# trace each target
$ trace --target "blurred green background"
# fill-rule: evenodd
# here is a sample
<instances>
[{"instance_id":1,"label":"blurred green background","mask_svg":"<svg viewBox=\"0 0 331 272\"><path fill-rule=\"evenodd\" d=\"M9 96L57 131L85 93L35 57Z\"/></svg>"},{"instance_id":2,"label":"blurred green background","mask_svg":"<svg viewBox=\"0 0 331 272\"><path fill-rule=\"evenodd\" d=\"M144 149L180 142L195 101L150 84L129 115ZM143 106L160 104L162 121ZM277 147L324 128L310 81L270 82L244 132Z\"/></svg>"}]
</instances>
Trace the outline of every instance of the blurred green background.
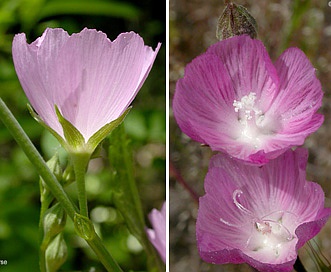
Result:
<instances>
[{"instance_id":1,"label":"blurred green background","mask_svg":"<svg viewBox=\"0 0 331 272\"><path fill-rule=\"evenodd\" d=\"M71 33L81 31L84 27L93 28L105 32L110 40L114 40L119 33L133 30L143 37L145 43L154 49L160 41L162 45L149 76L133 103L133 108L124 122L132 149L135 171L134 173L148 223L147 214L154 208L160 209L165 198L165 124L166 120L165 109L165 18L166 14L165 3L149 0L129 0L123 1L95 0L0 0L0 95L46 160L50 158L57 150L60 154L62 163L66 163L66 158L57 141L36 122L29 114L26 106L28 102L15 74L11 54L12 37L17 33L25 32L30 43L42 34L46 27L60 27ZM6 260L8 265L0 265L0 271L39 271L38 262L38 253L39 187L39 178L29 161L0 121L0 260ZM111 175L107 158L107 148L101 151L102 157L91 161L87 177L87 190L90 214L106 246L125 271L146 271L146 257L139 244L129 233L118 211L113 207L109 182ZM61 271L105 271L83 241L74 234L72 221L69 219L64 233L69 252L68 258ZM74 193L76 187L70 186L67 191Z\"/></svg>"},{"instance_id":2,"label":"blurred green background","mask_svg":"<svg viewBox=\"0 0 331 272\"><path fill-rule=\"evenodd\" d=\"M307 168L307 180L318 182L322 187L325 193L327 206L331 208L331 70L331 1L323 0L269 0L240 0L231 2L245 6L256 20L258 27L258 37L265 45L271 57L274 62L284 49L294 45L304 51L316 69L316 73L321 82L324 93L323 104L320 111L325 117L324 123L319 130L306 139L305 145L309 150L309 160ZM195 225L198 206L186 189L179 183L178 175L181 175L191 189L201 196L204 194L203 183L204 179L212 153L208 147L203 147L198 143L193 141L181 132L170 110L170 161L176 171L171 171L169 192L170 198L170 272L191 271L189 272L252 271L247 265L213 265L205 263L200 258L197 250L195 234ZM216 35L217 20L225 8L224 1L214 0L170 0L169 34L170 38L169 48L170 52L170 104L171 104L176 82L184 73L184 68L192 59L205 52L210 45L217 42ZM331 221L330 219L315 240L331 263ZM306 246L299 251L302 261L310 271L318 271L311 259Z\"/></svg>"}]
</instances>

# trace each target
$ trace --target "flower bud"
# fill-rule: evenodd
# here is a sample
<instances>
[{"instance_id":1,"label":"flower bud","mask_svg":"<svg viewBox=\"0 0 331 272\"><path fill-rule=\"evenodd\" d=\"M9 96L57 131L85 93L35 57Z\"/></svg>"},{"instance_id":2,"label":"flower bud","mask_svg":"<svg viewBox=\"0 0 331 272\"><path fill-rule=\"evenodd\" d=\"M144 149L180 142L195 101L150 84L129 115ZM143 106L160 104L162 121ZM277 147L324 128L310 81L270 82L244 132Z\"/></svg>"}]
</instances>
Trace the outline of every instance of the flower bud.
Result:
<instances>
[{"instance_id":1,"label":"flower bud","mask_svg":"<svg viewBox=\"0 0 331 272\"><path fill-rule=\"evenodd\" d=\"M47 246L53 238L54 237L58 234L64 229L66 222L66 214L64 210L60 204L58 203L57 203L45 212L43 223L44 233L43 246Z\"/></svg>"},{"instance_id":2,"label":"flower bud","mask_svg":"<svg viewBox=\"0 0 331 272\"><path fill-rule=\"evenodd\" d=\"M78 235L87 241L92 239L95 234L94 228L93 224L90 219L86 217L76 213L74 219L74 221L75 229Z\"/></svg>"},{"instance_id":3,"label":"flower bud","mask_svg":"<svg viewBox=\"0 0 331 272\"><path fill-rule=\"evenodd\" d=\"M247 10L246 8L240 5L235 5L237 4L231 2L226 4L227 5L219 19L217 25L216 36L218 40L223 40L231 37L245 34L249 35L253 39L257 37L257 25L255 20L252 16Z\"/></svg>"},{"instance_id":4,"label":"flower bud","mask_svg":"<svg viewBox=\"0 0 331 272\"><path fill-rule=\"evenodd\" d=\"M46 267L48 272L54 272L58 270L60 268L67 258L67 247L63 237L63 236L62 232L54 238L47 248L46 251L45 257L46 261Z\"/></svg>"},{"instance_id":5,"label":"flower bud","mask_svg":"<svg viewBox=\"0 0 331 272\"><path fill-rule=\"evenodd\" d=\"M60 164L59 157L58 153L55 153L55 154L51 159L47 161L47 165L51 171L60 182L62 179L62 169ZM47 206L47 208L49 204L54 198L54 197L47 187L42 178L40 178L40 190L41 194L40 201L43 203L48 202Z\"/></svg>"},{"instance_id":6,"label":"flower bud","mask_svg":"<svg viewBox=\"0 0 331 272\"><path fill-rule=\"evenodd\" d=\"M75 181L75 177L74 168L72 164L70 163L69 163L63 173L62 181L62 185L65 186L69 185Z\"/></svg>"}]
</instances>

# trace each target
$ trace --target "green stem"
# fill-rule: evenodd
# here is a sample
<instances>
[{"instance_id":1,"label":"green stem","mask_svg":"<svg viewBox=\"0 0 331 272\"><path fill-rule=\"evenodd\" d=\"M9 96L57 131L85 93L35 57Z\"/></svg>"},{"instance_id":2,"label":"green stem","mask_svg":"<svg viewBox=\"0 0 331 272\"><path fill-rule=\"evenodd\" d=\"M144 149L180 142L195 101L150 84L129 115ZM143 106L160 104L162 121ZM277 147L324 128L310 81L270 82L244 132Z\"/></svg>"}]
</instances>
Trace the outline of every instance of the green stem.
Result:
<instances>
[{"instance_id":1,"label":"green stem","mask_svg":"<svg viewBox=\"0 0 331 272\"><path fill-rule=\"evenodd\" d=\"M38 173L43 179L49 189L63 207L70 218L74 221L75 213L77 212L77 208L73 204L67 195L63 188L54 175L50 170L45 162L31 141L10 111L1 98L0 99L0 118L27 156L36 169ZM113 272L122 272L121 269L108 252L102 243L99 237L95 234L95 237L91 240L87 242L94 251L108 271Z\"/></svg>"},{"instance_id":2,"label":"green stem","mask_svg":"<svg viewBox=\"0 0 331 272\"><path fill-rule=\"evenodd\" d=\"M119 272L123 272L123 271L115 261L106 249L103 244L100 238L95 234L93 239L91 240L87 240L87 242L89 245L93 250L101 262L107 270L108 271Z\"/></svg>"},{"instance_id":3,"label":"green stem","mask_svg":"<svg viewBox=\"0 0 331 272\"><path fill-rule=\"evenodd\" d=\"M8 129L16 141L34 166L38 173L43 179L52 193L58 200L66 211L69 216L73 218L76 211L73 205L60 184L43 159L31 141L17 121L0 97L0 118Z\"/></svg>"},{"instance_id":4,"label":"green stem","mask_svg":"<svg viewBox=\"0 0 331 272\"><path fill-rule=\"evenodd\" d=\"M75 174L75 178L77 186L78 196L79 206L80 210L80 214L88 218L88 209L86 192L85 185L85 177L86 171L90 158L90 154L88 153L72 153L71 156Z\"/></svg>"}]
</instances>

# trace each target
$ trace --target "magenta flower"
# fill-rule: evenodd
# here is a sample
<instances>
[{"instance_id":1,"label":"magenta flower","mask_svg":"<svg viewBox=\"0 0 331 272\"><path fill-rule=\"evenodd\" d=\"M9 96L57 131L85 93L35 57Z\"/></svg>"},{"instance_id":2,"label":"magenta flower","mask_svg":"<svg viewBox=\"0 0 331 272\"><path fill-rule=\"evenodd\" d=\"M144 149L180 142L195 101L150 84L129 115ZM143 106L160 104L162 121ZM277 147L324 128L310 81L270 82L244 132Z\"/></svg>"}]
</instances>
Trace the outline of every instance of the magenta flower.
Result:
<instances>
[{"instance_id":1,"label":"magenta flower","mask_svg":"<svg viewBox=\"0 0 331 272\"><path fill-rule=\"evenodd\" d=\"M299 148L295 151L289 150L277 158L262 167L243 164L224 154L215 155L211 160L209 171L205 180L205 188L206 194L200 200L196 229L198 248L201 258L207 262L218 264L232 263L236 264L247 263L260 271L291 271L297 256L298 249L319 232L331 214L331 208L324 208L324 193L320 186L316 183L305 181L305 171L308 154L307 150Z\"/></svg>"},{"instance_id":2,"label":"magenta flower","mask_svg":"<svg viewBox=\"0 0 331 272\"><path fill-rule=\"evenodd\" d=\"M54 106L56 106L61 115L75 127L81 134L86 142L98 131L103 127L121 116L129 106L144 82L152 66L159 49L160 43L155 50L145 45L143 39L137 34L133 32L120 34L114 41L110 41L104 33L91 29L84 28L81 32L70 35L62 29L46 29L42 36L32 43L27 45L25 34L19 34L14 37L12 51L16 72L23 88L32 106L44 123L64 139L65 135Z\"/></svg>"},{"instance_id":3,"label":"magenta flower","mask_svg":"<svg viewBox=\"0 0 331 272\"><path fill-rule=\"evenodd\" d=\"M221 41L211 46L206 53L196 58L186 67L184 77L177 82L175 94L173 100L173 111L177 122L182 131L194 140L209 145L213 150L227 153L231 156L250 163L261 165L278 156L290 147L303 144L306 137L319 128L323 121L323 116L316 113L321 104L323 94L319 80L315 77L315 70L303 52L297 48L291 48L285 51L273 65L263 43L244 35L231 38Z\"/></svg>"},{"instance_id":4,"label":"magenta flower","mask_svg":"<svg viewBox=\"0 0 331 272\"><path fill-rule=\"evenodd\" d=\"M166 203L165 201L162 207L160 212L157 209L153 209L149 215L149 219L152 225L153 229L146 229L146 232L149 239L154 246L157 250L160 256L164 263L166 262Z\"/></svg>"}]
</instances>

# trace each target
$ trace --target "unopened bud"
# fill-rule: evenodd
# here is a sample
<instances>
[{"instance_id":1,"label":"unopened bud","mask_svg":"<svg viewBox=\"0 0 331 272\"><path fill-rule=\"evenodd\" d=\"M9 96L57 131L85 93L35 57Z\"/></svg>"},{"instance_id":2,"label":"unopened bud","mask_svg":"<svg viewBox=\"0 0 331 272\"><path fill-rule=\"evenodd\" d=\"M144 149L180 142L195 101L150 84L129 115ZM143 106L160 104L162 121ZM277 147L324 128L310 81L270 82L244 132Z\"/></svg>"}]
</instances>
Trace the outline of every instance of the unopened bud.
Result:
<instances>
[{"instance_id":1,"label":"unopened bud","mask_svg":"<svg viewBox=\"0 0 331 272\"><path fill-rule=\"evenodd\" d=\"M235 36L246 34L253 38L257 38L257 25L255 20L249 12L248 12L246 8L240 5L235 5L237 4L231 2L226 4L227 5L219 19L217 25L216 36L218 40L223 40Z\"/></svg>"},{"instance_id":2,"label":"unopened bud","mask_svg":"<svg viewBox=\"0 0 331 272\"><path fill-rule=\"evenodd\" d=\"M51 171L60 182L62 178L62 169L60 164L59 157L58 153L55 153L55 154L51 159L47 161L47 165ZM47 186L43 180L44 179L40 178L40 183L41 201L42 203L47 202L51 203L50 202L55 198L53 196L47 187Z\"/></svg>"},{"instance_id":3,"label":"unopened bud","mask_svg":"<svg viewBox=\"0 0 331 272\"><path fill-rule=\"evenodd\" d=\"M62 181L63 181L62 185L65 186L66 186L74 182L75 181L75 177L74 168L72 164L68 164L68 165L64 171L63 174Z\"/></svg>"},{"instance_id":4,"label":"unopened bud","mask_svg":"<svg viewBox=\"0 0 331 272\"><path fill-rule=\"evenodd\" d=\"M90 240L94 237L95 233L93 224L90 219L77 213L76 213L74 217L74 223L76 232L79 236L88 241L89 240Z\"/></svg>"},{"instance_id":5,"label":"unopened bud","mask_svg":"<svg viewBox=\"0 0 331 272\"><path fill-rule=\"evenodd\" d=\"M64 229L66 222L66 214L64 210L60 204L56 202L56 204L46 211L43 220L44 235L43 244L46 247L52 239Z\"/></svg>"},{"instance_id":6,"label":"unopened bud","mask_svg":"<svg viewBox=\"0 0 331 272\"><path fill-rule=\"evenodd\" d=\"M48 272L54 272L58 270L66 260L67 258L67 247L63 237L63 236L62 232L54 238L47 248L46 251L45 257L46 261L46 267Z\"/></svg>"}]
</instances>

